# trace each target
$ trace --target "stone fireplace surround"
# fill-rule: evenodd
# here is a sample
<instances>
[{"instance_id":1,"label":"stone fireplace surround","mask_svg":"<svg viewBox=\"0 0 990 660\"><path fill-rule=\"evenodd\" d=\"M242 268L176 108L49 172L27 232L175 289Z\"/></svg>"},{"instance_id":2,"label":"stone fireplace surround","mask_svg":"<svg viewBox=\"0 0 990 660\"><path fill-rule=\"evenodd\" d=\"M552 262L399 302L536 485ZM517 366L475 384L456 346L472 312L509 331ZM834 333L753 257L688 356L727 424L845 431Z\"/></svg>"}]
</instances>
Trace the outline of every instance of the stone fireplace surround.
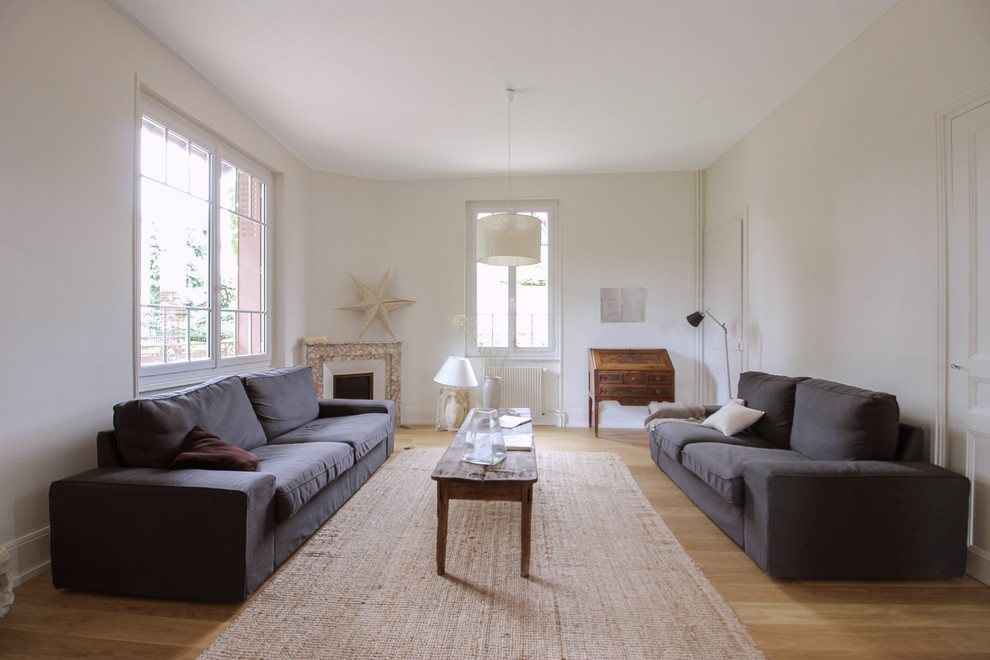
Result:
<instances>
[{"instance_id":1,"label":"stone fireplace surround","mask_svg":"<svg viewBox=\"0 0 990 660\"><path fill-rule=\"evenodd\" d=\"M330 342L324 337L308 337L303 339L304 363L312 369L316 387L317 397L332 397L333 374L366 373L374 373L375 398L381 398L394 401L396 405L396 425L401 422L401 342ZM380 390L383 381L384 391Z\"/></svg>"}]
</instances>

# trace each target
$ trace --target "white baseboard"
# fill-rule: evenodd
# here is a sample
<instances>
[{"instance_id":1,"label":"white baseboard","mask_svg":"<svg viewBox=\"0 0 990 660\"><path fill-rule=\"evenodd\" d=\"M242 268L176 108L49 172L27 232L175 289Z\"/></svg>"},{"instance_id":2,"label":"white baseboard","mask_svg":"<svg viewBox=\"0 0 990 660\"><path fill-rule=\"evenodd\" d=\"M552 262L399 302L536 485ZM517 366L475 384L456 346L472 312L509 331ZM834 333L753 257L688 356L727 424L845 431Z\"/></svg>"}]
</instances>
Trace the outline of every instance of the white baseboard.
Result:
<instances>
[{"instance_id":1,"label":"white baseboard","mask_svg":"<svg viewBox=\"0 0 990 660\"><path fill-rule=\"evenodd\" d=\"M9 543L3 545L10 555L13 578L13 586L15 587L49 569L50 565L50 528L46 526L36 531L18 538Z\"/></svg>"},{"instance_id":2,"label":"white baseboard","mask_svg":"<svg viewBox=\"0 0 990 660\"><path fill-rule=\"evenodd\" d=\"M968 575L985 584L990 585L990 556L986 551L971 545L968 550L967 565L966 571Z\"/></svg>"}]
</instances>

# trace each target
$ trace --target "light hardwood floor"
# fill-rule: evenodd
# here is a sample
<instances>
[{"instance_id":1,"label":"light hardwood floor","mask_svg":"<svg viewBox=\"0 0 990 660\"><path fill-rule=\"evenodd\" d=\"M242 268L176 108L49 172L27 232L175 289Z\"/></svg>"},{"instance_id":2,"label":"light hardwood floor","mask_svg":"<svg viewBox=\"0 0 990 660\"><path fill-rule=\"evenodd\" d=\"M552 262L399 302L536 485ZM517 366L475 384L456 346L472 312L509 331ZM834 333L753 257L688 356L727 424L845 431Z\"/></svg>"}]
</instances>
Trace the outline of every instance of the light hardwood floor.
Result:
<instances>
[{"instance_id":1,"label":"light hardwood floor","mask_svg":"<svg viewBox=\"0 0 990 660\"><path fill-rule=\"evenodd\" d=\"M894 582L773 580L765 576L753 562L709 521L651 461L645 431L601 429L599 439L586 429L541 427L536 427L537 445L547 449L614 452L620 455L659 514L746 626L768 658L990 658L990 588L970 578L941 581ZM16 588L13 609L0 622L0 658L195 658L247 604L194 603L108 596L53 589L47 572ZM444 447L453 435L424 426L398 431L395 447Z\"/></svg>"}]
</instances>

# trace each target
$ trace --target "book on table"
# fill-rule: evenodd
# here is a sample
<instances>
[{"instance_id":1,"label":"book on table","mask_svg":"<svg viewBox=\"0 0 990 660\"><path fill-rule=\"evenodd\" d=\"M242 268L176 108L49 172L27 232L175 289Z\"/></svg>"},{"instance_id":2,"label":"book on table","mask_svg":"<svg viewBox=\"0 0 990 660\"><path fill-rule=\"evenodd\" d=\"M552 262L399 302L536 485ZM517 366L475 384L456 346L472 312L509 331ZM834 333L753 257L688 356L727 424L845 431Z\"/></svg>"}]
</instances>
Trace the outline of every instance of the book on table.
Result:
<instances>
[{"instance_id":1,"label":"book on table","mask_svg":"<svg viewBox=\"0 0 990 660\"><path fill-rule=\"evenodd\" d=\"M517 434L505 434L503 439L507 451L531 451L533 448L533 433L519 433Z\"/></svg>"},{"instance_id":2,"label":"book on table","mask_svg":"<svg viewBox=\"0 0 990 660\"><path fill-rule=\"evenodd\" d=\"M501 415L499 419L500 426L504 429L511 429L526 423L531 422L531 418L527 417L511 415Z\"/></svg>"}]
</instances>

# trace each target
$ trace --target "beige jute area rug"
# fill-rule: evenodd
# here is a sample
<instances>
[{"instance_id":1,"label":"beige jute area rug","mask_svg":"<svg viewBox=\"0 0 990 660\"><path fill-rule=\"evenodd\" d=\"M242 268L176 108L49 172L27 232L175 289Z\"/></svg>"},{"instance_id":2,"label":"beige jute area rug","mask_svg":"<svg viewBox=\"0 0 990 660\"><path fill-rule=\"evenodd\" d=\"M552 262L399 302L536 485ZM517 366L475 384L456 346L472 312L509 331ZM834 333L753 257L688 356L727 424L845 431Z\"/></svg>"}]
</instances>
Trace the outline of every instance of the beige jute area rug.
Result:
<instances>
[{"instance_id":1,"label":"beige jute area rug","mask_svg":"<svg viewBox=\"0 0 990 660\"><path fill-rule=\"evenodd\" d=\"M762 658L749 633L654 511L617 454L538 451L539 480L534 491L531 573L528 579L519 576L519 503L451 501L445 577L436 575L436 487L430 476L442 450L406 449L392 458L308 542L201 657L205 659L250 658L597 658Z\"/></svg>"}]
</instances>

